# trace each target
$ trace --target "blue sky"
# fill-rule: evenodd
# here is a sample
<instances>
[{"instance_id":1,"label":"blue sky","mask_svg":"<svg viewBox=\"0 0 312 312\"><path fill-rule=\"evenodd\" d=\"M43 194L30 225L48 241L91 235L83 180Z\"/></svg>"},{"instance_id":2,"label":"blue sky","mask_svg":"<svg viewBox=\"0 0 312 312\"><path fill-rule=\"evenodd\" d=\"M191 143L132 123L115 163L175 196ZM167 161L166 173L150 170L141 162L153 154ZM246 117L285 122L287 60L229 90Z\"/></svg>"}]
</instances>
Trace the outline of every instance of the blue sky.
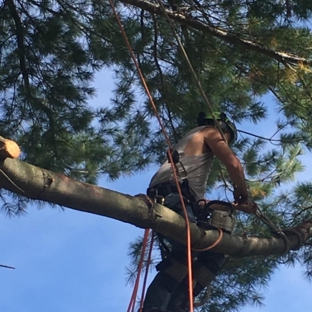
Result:
<instances>
[{"instance_id":1,"label":"blue sky","mask_svg":"<svg viewBox=\"0 0 312 312\"><path fill-rule=\"evenodd\" d=\"M132 291L132 287L126 284L125 268L128 264L127 250L130 242L138 236L143 234L143 230L130 225L106 218L85 213L78 212L68 209L64 211L58 208L46 208L39 210L35 207L31 207L28 211L28 215L9 219L1 215L0 220L0 263L15 266L16 270L0 269L0 312L7 312L102 312L108 311L113 312L126 311ZM299 267L293 268L282 267L276 273L267 289L263 289L262 293L266 295L265 306L261 308L247 307L240 311L244 312L309 311L312 305L312 285L302 278L302 271ZM120 180L114 183L103 182L101 186L133 195L143 191L153 172L148 172L143 174Z\"/></svg>"},{"instance_id":2,"label":"blue sky","mask_svg":"<svg viewBox=\"0 0 312 312\"><path fill-rule=\"evenodd\" d=\"M143 230L111 219L67 209L63 211L59 208L46 207L38 210L37 205L31 205L26 216L11 218L6 218L4 214L0 214L0 264L15 266L16 270L11 270L0 268L0 312L103 312L108 311L113 312L126 311L128 306L132 290L131 286L126 286L126 267L129 263L127 253L129 243L138 236L143 234ZM310 311L312 304L312 285L302 277L302 271L301 267L289 268L282 266L274 275L270 284L262 293L266 296L265 307L257 308L249 306L242 309L242 312ZM122 178L114 182L110 182L105 179L99 181L100 186L124 193L133 195L144 192L156 168L156 166L145 172L131 177ZM97 76L95 83L98 90L98 97L92 101L94 105L107 105L113 88L113 83L109 74L103 72ZM150 273L149 282L154 275Z\"/></svg>"}]
</instances>

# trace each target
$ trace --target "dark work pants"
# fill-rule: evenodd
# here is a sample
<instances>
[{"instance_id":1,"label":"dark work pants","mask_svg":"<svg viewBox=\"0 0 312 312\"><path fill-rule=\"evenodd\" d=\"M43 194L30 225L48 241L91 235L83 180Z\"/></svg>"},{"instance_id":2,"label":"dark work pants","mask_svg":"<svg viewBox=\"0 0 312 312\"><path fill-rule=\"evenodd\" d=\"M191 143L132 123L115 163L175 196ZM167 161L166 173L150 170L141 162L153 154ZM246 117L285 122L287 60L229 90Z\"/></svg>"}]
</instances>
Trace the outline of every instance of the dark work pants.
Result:
<instances>
[{"instance_id":1,"label":"dark work pants","mask_svg":"<svg viewBox=\"0 0 312 312\"><path fill-rule=\"evenodd\" d=\"M148 288L144 303L144 312L154 311L161 312L174 312L168 309L168 305L173 306L175 305L175 300L180 300L184 295L184 297L188 295L187 284L185 283L186 271L184 278L183 285L172 277L160 270ZM198 257L194 265L201 263L206 266L215 274L219 268L219 263L223 261L224 255L206 251L208 252L197 253L193 252L192 254L193 258ZM172 246L171 251L172 257L180 257L179 261L184 263L187 268L187 251L186 246L175 241L168 239ZM184 214L182 206L180 202L179 194L171 193L165 199L164 206L168 207L184 217ZM195 222L195 217L191 205L186 204L186 208L190 222ZM214 263L214 258L218 264ZM185 272L181 272L182 275Z\"/></svg>"}]
</instances>

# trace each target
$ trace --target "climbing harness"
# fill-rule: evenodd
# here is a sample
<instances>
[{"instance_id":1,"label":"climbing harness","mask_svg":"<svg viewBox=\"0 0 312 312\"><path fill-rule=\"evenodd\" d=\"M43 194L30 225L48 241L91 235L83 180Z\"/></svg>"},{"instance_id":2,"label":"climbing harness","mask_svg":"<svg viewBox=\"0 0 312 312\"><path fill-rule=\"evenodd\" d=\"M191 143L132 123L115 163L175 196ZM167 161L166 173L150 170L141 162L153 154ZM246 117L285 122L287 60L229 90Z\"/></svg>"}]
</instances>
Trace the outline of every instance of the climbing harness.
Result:
<instances>
[{"instance_id":1,"label":"climbing harness","mask_svg":"<svg viewBox=\"0 0 312 312\"><path fill-rule=\"evenodd\" d=\"M178 183L169 182L161 183L147 189L146 194L156 202L162 205L164 205L165 198L168 194L173 193L177 193L180 188L184 200L195 202L194 201L193 195L189 187L187 175L187 172L183 164L180 160L180 157L178 151L171 148L167 152L167 157L168 163L174 164L176 171L178 179L179 177ZM178 168L178 164L181 169Z\"/></svg>"}]
</instances>

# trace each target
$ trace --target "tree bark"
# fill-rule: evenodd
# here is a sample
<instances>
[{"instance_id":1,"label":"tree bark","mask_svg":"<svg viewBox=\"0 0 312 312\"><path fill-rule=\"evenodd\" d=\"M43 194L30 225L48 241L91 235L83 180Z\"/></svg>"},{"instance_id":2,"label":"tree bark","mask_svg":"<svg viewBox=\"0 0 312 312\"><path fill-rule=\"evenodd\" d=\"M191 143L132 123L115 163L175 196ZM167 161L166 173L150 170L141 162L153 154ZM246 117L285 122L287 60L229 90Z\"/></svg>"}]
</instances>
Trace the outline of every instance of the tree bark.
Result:
<instances>
[{"instance_id":1,"label":"tree bark","mask_svg":"<svg viewBox=\"0 0 312 312\"><path fill-rule=\"evenodd\" d=\"M211 35L220 39L227 43L235 45L250 50L258 52L266 56L284 64L300 64L310 66L312 65L312 61L305 58L283 52L273 50L253 41L240 38L227 32L227 31L212 25L206 24L194 18L187 14L175 11L167 10L166 11L170 19L174 21ZM153 14L162 15L159 5L150 2L146 0L120 0L120 2L132 5L145 10Z\"/></svg>"},{"instance_id":2,"label":"tree bark","mask_svg":"<svg viewBox=\"0 0 312 312\"><path fill-rule=\"evenodd\" d=\"M20 195L33 199L40 200L77 210L111 218L143 228L150 228L181 243L185 243L186 228L184 219L173 211L161 205L157 204L151 209L142 198L128 195L93 185L74 180L62 174L49 171L29 164L20 160L7 158L0 163L0 187ZM282 254L285 250L285 243L283 239L275 237L269 238L249 237L225 234L221 241L213 250L238 256ZM217 239L219 234L218 230L202 230L193 223L191 225L192 246L198 250L212 245ZM312 236L312 220L307 220L296 228L301 234L305 241ZM288 240L290 249L295 249L299 243L299 237L291 233L287 233Z\"/></svg>"}]
</instances>

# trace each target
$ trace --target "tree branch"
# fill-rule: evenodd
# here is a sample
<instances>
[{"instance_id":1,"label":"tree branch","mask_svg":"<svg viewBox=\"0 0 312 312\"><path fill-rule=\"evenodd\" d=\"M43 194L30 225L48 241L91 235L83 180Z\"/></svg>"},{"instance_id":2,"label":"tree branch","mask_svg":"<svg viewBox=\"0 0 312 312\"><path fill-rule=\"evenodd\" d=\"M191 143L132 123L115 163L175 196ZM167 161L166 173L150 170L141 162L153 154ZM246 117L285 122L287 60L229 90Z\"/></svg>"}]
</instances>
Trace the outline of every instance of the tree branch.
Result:
<instances>
[{"instance_id":1,"label":"tree branch","mask_svg":"<svg viewBox=\"0 0 312 312\"><path fill-rule=\"evenodd\" d=\"M45 112L49 120L51 130L54 134L54 123L53 112L48 106L43 103L39 102L33 95L31 89L30 81L27 67L26 56L26 51L24 41L24 30L23 25L13 0L6 0L5 4L7 4L13 20L16 28L16 36L19 58L20 68L22 75L24 83L24 90L27 98L35 109L40 109Z\"/></svg>"},{"instance_id":2,"label":"tree branch","mask_svg":"<svg viewBox=\"0 0 312 312\"><path fill-rule=\"evenodd\" d=\"M24 82L25 90L26 88L26 93L30 93L30 85L27 67L26 64L25 54L24 35L23 27L22 23L20 19L14 3L12 0L6 0L6 2L10 11L12 17L14 21L16 29L16 34L17 44L19 56L20 67L22 75Z\"/></svg>"},{"instance_id":3,"label":"tree branch","mask_svg":"<svg viewBox=\"0 0 312 312\"><path fill-rule=\"evenodd\" d=\"M248 40L242 39L237 36L233 35L222 29L214 26L206 24L184 13L174 11L166 10L169 18L181 24L183 24L195 29L202 31L203 33L207 33L224 41L228 43L233 45L240 46L246 49L258 52L264 55L274 59L282 63L301 64L311 66L312 64L312 60L308 60L305 58L283 52L275 51L269 48L265 47L258 43ZM120 2L132 5L158 15L162 15L159 5L154 4L146 0L120 0Z\"/></svg>"},{"instance_id":4,"label":"tree branch","mask_svg":"<svg viewBox=\"0 0 312 312\"><path fill-rule=\"evenodd\" d=\"M150 209L142 198L128 195L71 179L62 174L52 172L26 163L17 159L6 158L0 165L0 187L28 198L40 200L50 203L56 204L76 210L108 217L143 228L151 228L160 233L182 243L185 243L186 229L184 219L173 211L156 203L154 209ZM221 241L214 250L220 252L240 256L282 254L285 248L283 239L274 237L270 238L250 237L231 235L225 233ZM191 222L192 246L199 249L212 245L218 238L218 230L203 230ZM312 219L301 223L296 229L302 235L304 242L312 236ZM298 236L290 232L286 232L290 249L295 249L300 242Z\"/></svg>"}]
</instances>

